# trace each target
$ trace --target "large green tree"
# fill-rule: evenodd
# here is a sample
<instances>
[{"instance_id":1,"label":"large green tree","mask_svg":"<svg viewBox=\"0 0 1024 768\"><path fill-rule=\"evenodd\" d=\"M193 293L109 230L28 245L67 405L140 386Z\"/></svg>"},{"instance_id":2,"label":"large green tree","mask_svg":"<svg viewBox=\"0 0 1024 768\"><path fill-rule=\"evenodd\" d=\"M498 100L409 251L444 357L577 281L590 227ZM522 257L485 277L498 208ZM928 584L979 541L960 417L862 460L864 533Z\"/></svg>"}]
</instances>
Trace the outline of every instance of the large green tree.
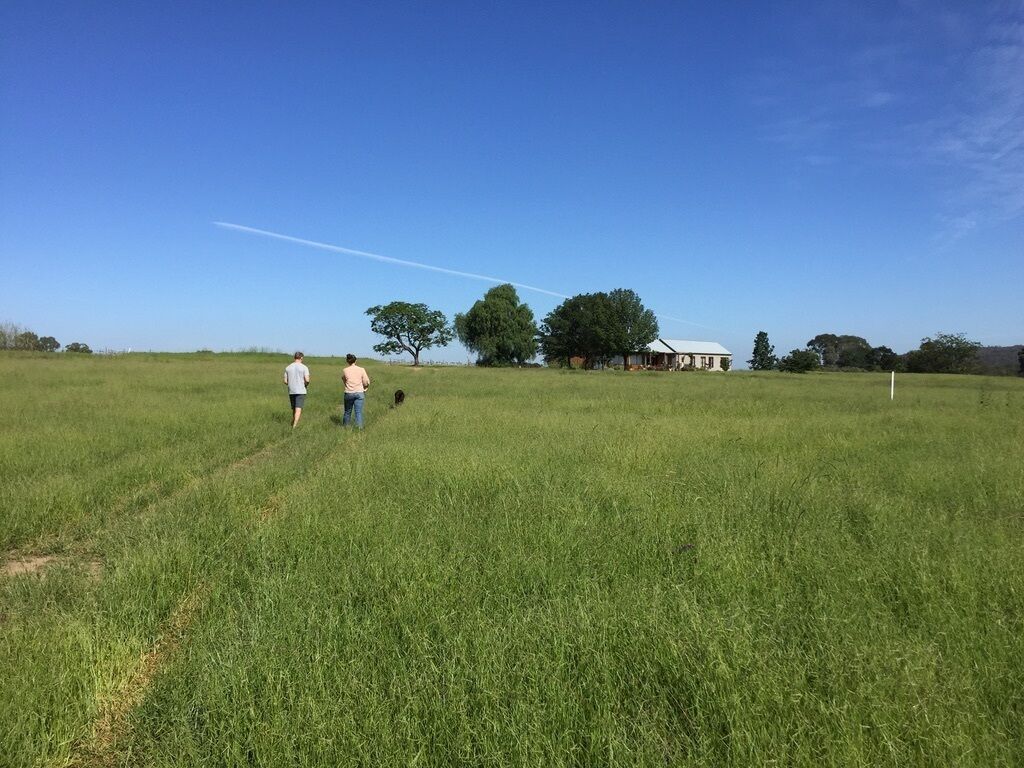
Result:
<instances>
[{"instance_id":1,"label":"large green tree","mask_svg":"<svg viewBox=\"0 0 1024 768\"><path fill-rule=\"evenodd\" d=\"M872 347L863 337L842 334L839 338L839 353L838 366L845 368L870 368Z\"/></svg>"},{"instance_id":2,"label":"large green tree","mask_svg":"<svg viewBox=\"0 0 1024 768\"><path fill-rule=\"evenodd\" d=\"M839 357L839 338L836 334L824 333L816 336L807 342L807 348L817 353L820 359L820 363L825 366L834 366L838 365Z\"/></svg>"},{"instance_id":3,"label":"large green tree","mask_svg":"<svg viewBox=\"0 0 1024 768\"><path fill-rule=\"evenodd\" d=\"M37 334L31 331L23 331L16 336L14 340L14 348L18 350L31 351L35 351L39 350L39 338Z\"/></svg>"},{"instance_id":4,"label":"large green tree","mask_svg":"<svg viewBox=\"0 0 1024 768\"><path fill-rule=\"evenodd\" d=\"M395 301L385 305L379 305L368 308L365 313L371 317L371 331L385 337L384 341L373 346L374 351L387 355L407 352L413 356L413 366L419 365L420 351L437 346L445 346L454 338L454 334L444 314L438 310L431 310L426 304Z\"/></svg>"},{"instance_id":5,"label":"large green tree","mask_svg":"<svg viewBox=\"0 0 1024 768\"><path fill-rule=\"evenodd\" d=\"M624 366L628 361L628 356L641 352L659 336L659 326L653 310L645 308L639 296L632 289L615 289L608 294L611 325L608 330L608 340L614 352L622 356Z\"/></svg>"},{"instance_id":6,"label":"large green tree","mask_svg":"<svg viewBox=\"0 0 1024 768\"><path fill-rule=\"evenodd\" d=\"M53 336L44 336L39 339L38 347L41 351L50 352L55 352L60 348L60 344Z\"/></svg>"},{"instance_id":7,"label":"large green tree","mask_svg":"<svg viewBox=\"0 0 1024 768\"><path fill-rule=\"evenodd\" d=\"M747 362L752 370L771 370L777 368L778 364L778 359L774 352L774 347L770 342L767 332L763 331L759 331L755 337L753 348L752 358Z\"/></svg>"},{"instance_id":8,"label":"large green tree","mask_svg":"<svg viewBox=\"0 0 1024 768\"><path fill-rule=\"evenodd\" d=\"M819 355L820 364L829 367L866 368L871 366L871 357L872 348L865 338L852 335L838 335L830 333L822 333L807 342L807 348L813 351Z\"/></svg>"},{"instance_id":9,"label":"large green tree","mask_svg":"<svg viewBox=\"0 0 1024 768\"><path fill-rule=\"evenodd\" d=\"M585 368L592 368L614 354L610 340L605 337L610 320L611 308L606 293L579 294L567 299L545 317L540 327L539 343L545 362L567 365L573 357L583 358Z\"/></svg>"},{"instance_id":10,"label":"large green tree","mask_svg":"<svg viewBox=\"0 0 1024 768\"><path fill-rule=\"evenodd\" d=\"M870 354L870 367L876 370L895 371L900 367L900 356L887 346L873 347Z\"/></svg>"},{"instance_id":11,"label":"large green tree","mask_svg":"<svg viewBox=\"0 0 1024 768\"><path fill-rule=\"evenodd\" d=\"M937 333L935 337L924 337L919 348L906 354L906 369L911 372L938 373L972 373L977 367L977 352L981 345L979 342L970 340L962 333L952 334Z\"/></svg>"},{"instance_id":12,"label":"large green tree","mask_svg":"<svg viewBox=\"0 0 1024 768\"><path fill-rule=\"evenodd\" d=\"M467 313L456 314L454 324L456 333L460 341L478 357L477 365L506 365L526 362L536 355L538 329L531 309L524 303L520 303L516 290L511 284L502 284L488 290L482 299L477 301Z\"/></svg>"},{"instance_id":13,"label":"large green tree","mask_svg":"<svg viewBox=\"0 0 1024 768\"><path fill-rule=\"evenodd\" d=\"M567 365L571 358L580 357L588 369L606 363L616 355L627 356L642 350L658 336L658 326L654 313L644 307L638 295L633 290L617 289L609 293L601 292L577 295L565 301L545 317L540 329L540 346L545 360L550 363L556 362Z\"/></svg>"}]
</instances>

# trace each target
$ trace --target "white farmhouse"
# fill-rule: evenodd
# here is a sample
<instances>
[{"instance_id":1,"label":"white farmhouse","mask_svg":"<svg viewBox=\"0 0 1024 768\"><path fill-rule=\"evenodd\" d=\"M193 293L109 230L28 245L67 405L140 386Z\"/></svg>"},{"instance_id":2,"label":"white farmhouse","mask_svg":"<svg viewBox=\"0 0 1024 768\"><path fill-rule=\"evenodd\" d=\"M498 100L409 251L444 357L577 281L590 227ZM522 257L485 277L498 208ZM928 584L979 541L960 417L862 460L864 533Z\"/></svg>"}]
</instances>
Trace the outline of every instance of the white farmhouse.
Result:
<instances>
[{"instance_id":1,"label":"white farmhouse","mask_svg":"<svg viewBox=\"0 0 1024 768\"><path fill-rule=\"evenodd\" d=\"M646 352L629 356L627 368L652 368L658 370L680 370L692 368L719 371L727 370L722 364L723 359L728 359L731 368L732 353L717 342L667 339L657 339L649 345Z\"/></svg>"}]
</instances>

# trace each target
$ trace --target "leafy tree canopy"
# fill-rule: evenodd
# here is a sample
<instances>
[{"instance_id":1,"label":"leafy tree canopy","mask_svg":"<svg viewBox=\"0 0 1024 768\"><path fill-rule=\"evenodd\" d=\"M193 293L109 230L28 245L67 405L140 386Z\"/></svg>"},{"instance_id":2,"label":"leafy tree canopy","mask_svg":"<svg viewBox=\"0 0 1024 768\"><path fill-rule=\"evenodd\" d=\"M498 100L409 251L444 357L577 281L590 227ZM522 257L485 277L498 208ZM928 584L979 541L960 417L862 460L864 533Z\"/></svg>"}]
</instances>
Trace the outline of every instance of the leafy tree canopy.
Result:
<instances>
[{"instance_id":1,"label":"leafy tree canopy","mask_svg":"<svg viewBox=\"0 0 1024 768\"><path fill-rule=\"evenodd\" d=\"M817 353L820 359L820 363L825 366L837 366L839 359L839 336L829 333L823 334L819 334L807 342L807 348Z\"/></svg>"},{"instance_id":2,"label":"leafy tree canopy","mask_svg":"<svg viewBox=\"0 0 1024 768\"><path fill-rule=\"evenodd\" d=\"M592 368L613 354L610 349L610 343L603 335L609 322L610 307L605 293L577 295L566 300L546 316L541 324L539 341L542 354L546 362L568 364L572 357L583 358L585 367Z\"/></svg>"},{"instance_id":3,"label":"leafy tree canopy","mask_svg":"<svg viewBox=\"0 0 1024 768\"><path fill-rule=\"evenodd\" d=\"M478 356L477 365L506 365L526 362L535 356L537 349L537 329L532 310L524 303L520 303L517 293L511 284L502 284L488 290L482 300L478 300L466 314L456 314L454 325L456 333L463 344Z\"/></svg>"},{"instance_id":4,"label":"leafy tree canopy","mask_svg":"<svg viewBox=\"0 0 1024 768\"><path fill-rule=\"evenodd\" d=\"M899 355L890 348L886 346L879 346L871 349L870 354L870 363L869 367L878 370L884 370L895 371L901 367L901 360Z\"/></svg>"},{"instance_id":5,"label":"leafy tree canopy","mask_svg":"<svg viewBox=\"0 0 1024 768\"><path fill-rule=\"evenodd\" d=\"M938 373L969 373L975 370L977 363L977 351L981 346L979 342L970 340L962 333L952 334L939 333L933 338L929 337L923 338L919 348L906 354L906 369L911 372Z\"/></svg>"},{"instance_id":6,"label":"leafy tree canopy","mask_svg":"<svg viewBox=\"0 0 1024 768\"><path fill-rule=\"evenodd\" d=\"M839 338L839 353L838 366L849 368L870 368L872 347L863 337L842 334Z\"/></svg>"},{"instance_id":7,"label":"leafy tree canopy","mask_svg":"<svg viewBox=\"0 0 1024 768\"><path fill-rule=\"evenodd\" d=\"M607 330L606 338L613 352L622 356L624 365L629 355L644 351L659 335L659 325L653 311L644 307L639 296L632 289L615 289L608 294L607 299L610 311L607 316L611 323Z\"/></svg>"},{"instance_id":8,"label":"leafy tree canopy","mask_svg":"<svg viewBox=\"0 0 1024 768\"><path fill-rule=\"evenodd\" d=\"M818 354L820 364L825 367L856 368L875 370L895 370L902 365L902 358L887 346L872 347L865 338L853 335L824 333L816 336L807 342L807 348Z\"/></svg>"},{"instance_id":9,"label":"leafy tree canopy","mask_svg":"<svg viewBox=\"0 0 1024 768\"><path fill-rule=\"evenodd\" d=\"M756 335L754 342L752 358L747 362L752 370L770 370L775 369L778 365L778 359L774 353L774 346L770 344L767 332L763 331L759 331Z\"/></svg>"},{"instance_id":10,"label":"leafy tree canopy","mask_svg":"<svg viewBox=\"0 0 1024 768\"><path fill-rule=\"evenodd\" d=\"M92 354L92 351L87 344L78 342L72 342L64 347L65 352L88 354Z\"/></svg>"},{"instance_id":11,"label":"leafy tree canopy","mask_svg":"<svg viewBox=\"0 0 1024 768\"><path fill-rule=\"evenodd\" d=\"M828 367L844 367L865 368L872 367L871 356L872 347L864 338L852 335L839 335L828 333L818 335L807 342L807 348L818 354L821 365Z\"/></svg>"},{"instance_id":12,"label":"leafy tree canopy","mask_svg":"<svg viewBox=\"0 0 1024 768\"><path fill-rule=\"evenodd\" d=\"M546 362L567 364L572 357L583 358L585 367L592 368L607 362L616 355L627 356L642 350L658 336L658 326L654 313L644 307L638 295L630 289L616 289L609 293L601 292L577 295L565 301L545 317L540 329L540 346Z\"/></svg>"},{"instance_id":13,"label":"leafy tree canopy","mask_svg":"<svg viewBox=\"0 0 1024 768\"><path fill-rule=\"evenodd\" d=\"M5 322L0 324L0 349L53 352L60 348L59 342L52 336L39 337L36 333L13 323Z\"/></svg>"},{"instance_id":14,"label":"leafy tree canopy","mask_svg":"<svg viewBox=\"0 0 1024 768\"><path fill-rule=\"evenodd\" d=\"M39 339L38 347L41 351L48 352L56 352L60 347L59 343L53 336L44 336Z\"/></svg>"},{"instance_id":15,"label":"leafy tree canopy","mask_svg":"<svg viewBox=\"0 0 1024 768\"><path fill-rule=\"evenodd\" d=\"M419 365L420 351L437 346L446 346L454 337L454 333L442 312L430 309L426 304L396 301L385 305L379 305L368 308L365 313L371 317L371 331L385 337L384 341L373 346L374 351L387 355L407 352L413 356L413 365Z\"/></svg>"},{"instance_id":16,"label":"leafy tree canopy","mask_svg":"<svg viewBox=\"0 0 1024 768\"><path fill-rule=\"evenodd\" d=\"M782 371L798 373L805 373L819 368L819 353L810 349L799 350L794 348L790 353L779 361L778 368Z\"/></svg>"},{"instance_id":17,"label":"leafy tree canopy","mask_svg":"<svg viewBox=\"0 0 1024 768\"><path fill-rule=\"evenodd\" d=\"M31 331L23 331L16 336L14 340L14 348L18 350L25 350L27 351L39 349L39 339L38 335Z\"/></svg>"}]
</instances>

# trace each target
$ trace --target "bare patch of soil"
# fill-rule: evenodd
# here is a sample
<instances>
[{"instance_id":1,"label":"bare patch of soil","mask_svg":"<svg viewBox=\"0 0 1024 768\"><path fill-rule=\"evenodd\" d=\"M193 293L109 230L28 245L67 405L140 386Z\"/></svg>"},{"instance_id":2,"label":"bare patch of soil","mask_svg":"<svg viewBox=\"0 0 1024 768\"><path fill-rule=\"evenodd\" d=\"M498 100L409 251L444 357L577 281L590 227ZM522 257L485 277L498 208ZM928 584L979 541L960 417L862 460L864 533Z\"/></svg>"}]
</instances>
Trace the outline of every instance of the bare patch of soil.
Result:
<instances>
[{"instance_id":1,"label":"bare patch of soil","mask_svg":"<svg viewBox=\"0 0 1024 768\"><path fill-rule=\"evenodd\" d=\"M16 553L10 553L3 561L0 567L0 573L4 576L18 576L42 573L50 566L60 564L80 565L85 572L91 579L96 580L102 576L104 565L103 561L95 558L81 560L69 555L35 555Z\"/></svg>"},{"instance_id":2,"label":"bare patch of soil","mask_svg":"<svg viewBox=\"0 0 1024 768\"><path fill-rule=\"evenodd\" d=\"M0 567L0 573L6 576L14 576L38 573L57 560L57 556L49 555L20 555L13 552L3 563Z\"/></svg>"}]
</instances>

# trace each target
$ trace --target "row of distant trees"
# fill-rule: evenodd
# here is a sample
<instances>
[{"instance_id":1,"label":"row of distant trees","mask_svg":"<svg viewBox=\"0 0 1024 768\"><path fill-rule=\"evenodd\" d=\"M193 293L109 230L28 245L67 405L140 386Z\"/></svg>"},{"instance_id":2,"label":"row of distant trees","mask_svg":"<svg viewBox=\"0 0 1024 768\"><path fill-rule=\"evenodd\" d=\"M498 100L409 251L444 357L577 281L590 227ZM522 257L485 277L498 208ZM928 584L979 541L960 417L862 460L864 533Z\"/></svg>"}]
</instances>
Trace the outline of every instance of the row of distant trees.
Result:
<instances>
[{"instance_id":1,"label":"row of distant trees","mask_svg":"<svg viewBox=\"0 0 1024 768\"><path fill-rule=\"evenodd\" d=\"M618 355L624 359L643 350L660 335L656 317L633 290L624 289L577 295L565 300L537 324L529 306L521 302L513 285L504 283L488 290L467 312L457 314L451 325L443 312L421 303L393 302L368 308L372 331L385 338L372 348L383 355L409 353L417 366L423 350L445 346L457 337L477 358L477 365L494 366L525 364L539 353L547 364L567 366L577 360L587 369L602 366ZM751 369L802 372L820 369L841 370L959 373L982 372L977 354L982 345L961 334L940 333L923 339L918 349L900 355L888 346L873 346L865 338L847 334L819 333L803 347L778 358L765 330L755 336L752 358L748 362ZM1018 353L1020 372L1024 376L1024 347Z\"/></svg>"},{"instance_id":2,"label":"row of distant trees","mask_svg":"<svg viewBox=\"0 0 1024 768\"><path fill-rule=\"evenodd\" d=\"M457 314L451 326L442 312L430 309L427 305L398 302L368 308L365 313L371 317L371 330L385 338L372 349L386 355L409 353L417 366L422 350L447 345L456 337L477 357L477 365L492 366L523 364L540 354L547 363L569 366L571 360L581 360L584 367L593 368L606 364L615 356L627 357L643 350L658 336L659 330L655 314L645 307L637 293L628 289L577 295L567 299L537 324L529 306L521 302L512 284L502 284L491 289L466 312Z\"/></svg>"},{"instance_id":3,"label":"row of distant trees","mask_svg":"<svg viewBox=\"0 0 1024 768\"><path fill-rule=\"evenodd\" d=\"M52 352L60 351L61 345L53 336L40 336L34 332L10 322L0 323L0 350L10 350ZM65 352L92 354L92 351L88 345L80 342L72 342L64 347Z\"/></svg>"},{"instance_id":4,"label":"row of distant trees","mask_svg":"<svg viewBox=\"0 0 1024 768\"><path fill-rule=\"evenodd\" d=\"M752 356L748 363L753 370L779 370L793 372L805 372L822 368L828 370L902 371L924 373L952 373L961 374L982 372L978 352L982 346L978 341L971 340L961 333L939 333L932 337L925 337L918 348L901 355L886 346L873 346L864 338L852 335L820 334L808 341L805 349L795 349L782 358L777 357L765 331L760 331L755 337ZM1024 376L1024 346L1017 353L1019 374Z\"/></svg>"}]
</instances>

